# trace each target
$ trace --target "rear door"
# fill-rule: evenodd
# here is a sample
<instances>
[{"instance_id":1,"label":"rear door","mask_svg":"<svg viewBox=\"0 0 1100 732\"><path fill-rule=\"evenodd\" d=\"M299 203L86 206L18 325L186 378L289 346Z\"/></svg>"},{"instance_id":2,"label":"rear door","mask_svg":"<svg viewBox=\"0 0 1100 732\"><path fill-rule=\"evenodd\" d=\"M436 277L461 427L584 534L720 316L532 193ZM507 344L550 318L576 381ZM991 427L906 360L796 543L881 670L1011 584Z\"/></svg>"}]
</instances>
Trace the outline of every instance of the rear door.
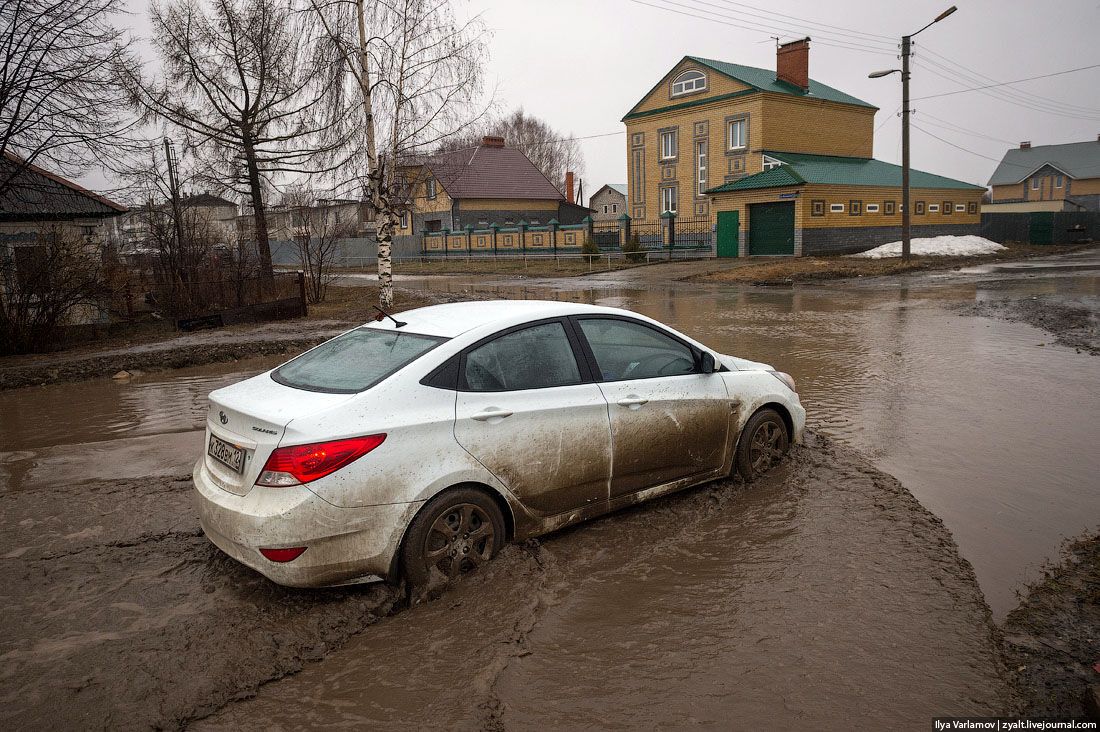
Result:
<instances>
[{"instance_id":1,"label":"rear door","mask_svg":"<svg viewBox=\"0 0 1100 732\"><path fill-rule=\"evenodd\" d=\"M732 405L722 378L718 373L700 373L696 349L665 331L638 320L616 316L580 316L575 321L601 377L600 387L607 402L613 442L611 498L680 479L704 475L723 467Z\"/></svg>"},{"instance_id":2,"label":"rear door","mask_svg":"<svg viewBox=\"0 0 1100 732\"><path fill-rule=\"evenodd\" d=\"M460 359L459 390L456 403L455 436L458 442L531 510L545 517L607 500L611 473L611 435L606 404L599 386L593 382L587 364L579 360L576 337L562 320L555 319L509 329L470 348Z\"/></svg>"}]
</instances>

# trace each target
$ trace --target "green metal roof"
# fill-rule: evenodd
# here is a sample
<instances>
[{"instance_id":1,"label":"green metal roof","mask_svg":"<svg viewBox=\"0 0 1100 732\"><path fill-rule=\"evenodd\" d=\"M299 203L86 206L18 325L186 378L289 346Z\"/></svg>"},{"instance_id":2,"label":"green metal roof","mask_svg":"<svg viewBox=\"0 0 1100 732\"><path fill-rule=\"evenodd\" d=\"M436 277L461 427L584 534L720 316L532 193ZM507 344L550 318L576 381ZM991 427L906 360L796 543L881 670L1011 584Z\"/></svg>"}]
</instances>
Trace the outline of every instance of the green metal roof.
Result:
<instances>
[{"instance_id":1,"label":"green metal roof","mask_svg":"<svg viewBox=\"0 0 1100 732\"><path fill-rule=\"evenodd\" d=\"M868 158L831 156L765 151L768 156L783 162L783 166L719 186L707 192L723 192L797 184L789 182L768 183L769 180L784 180L780 178L767 179L763 177L790 166L791 181L795 176L804 183L877 187L901 187L902 166ZM984 187L913 169L910 173L910 186L916 188L984 190Z\"/></svg>"},{"instance_id":2,"label":"green metal roof","mask_svg":"<svg viewBox=\"0 0 1100 732\"><path fill-rule=\"evenodd\" d=\"M681 61L688 60L716 71L750 87L750 89L717 96L703 96L649 110L629 113L623 117L623 121L730 99L759 92L774 92L802 98L814 98L877 109L875 106L810 78L808 91L797 86L777 79L775 71L686 55ZM660 86L660 82L647 93L646 97Z\"/></svg>"},{"instance_id":3,"label":"green metal roof","mask_svg":"<svg viewBox=\"0 0 1100 732\"><path fill-rule=\"evenodd\" d=\"M805 180L789 165L782 165L775 168L741 178L735 181L729 182L706 192L725 192L799 185L806 184Z\"/></svg>"},{"instance_id":4,"label":"green metal roof","mask_svg":"<svg viewBox=\"0 0 1100 732\"><path fill-rule=\"evenodd\" d=\"M873 105L812 79L809 82L809 90L805 91L798 86L776 79L776 71L691 56L687 58L762 91L782 93L799 97L819 98L840 103L856 105L878 109Z\"/></svg>"}]
</instances>

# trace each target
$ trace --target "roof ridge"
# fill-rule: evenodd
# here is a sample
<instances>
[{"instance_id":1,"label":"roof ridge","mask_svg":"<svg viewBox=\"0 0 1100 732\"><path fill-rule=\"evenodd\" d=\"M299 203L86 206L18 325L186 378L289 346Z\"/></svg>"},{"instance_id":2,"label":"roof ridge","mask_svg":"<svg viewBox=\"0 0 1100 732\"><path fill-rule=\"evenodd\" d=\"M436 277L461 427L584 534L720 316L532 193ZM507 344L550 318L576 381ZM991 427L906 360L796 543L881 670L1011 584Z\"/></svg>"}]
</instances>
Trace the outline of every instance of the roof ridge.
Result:
<instances>
[{"instance_id":1,"label":"roof ridge","mask_svg":"<svg viewBox=\"0 0 1100 732\"><path fill-rule=\"evenodd\" d=\"M89 190L59 175L55 174L32 163L11 152L5 151L4 156L8 160L25 169L43 176L63 186L88 197L121 213L129 212L129 208L122 204L117 203L99 194Z\"/></svg>"}]
</instances>

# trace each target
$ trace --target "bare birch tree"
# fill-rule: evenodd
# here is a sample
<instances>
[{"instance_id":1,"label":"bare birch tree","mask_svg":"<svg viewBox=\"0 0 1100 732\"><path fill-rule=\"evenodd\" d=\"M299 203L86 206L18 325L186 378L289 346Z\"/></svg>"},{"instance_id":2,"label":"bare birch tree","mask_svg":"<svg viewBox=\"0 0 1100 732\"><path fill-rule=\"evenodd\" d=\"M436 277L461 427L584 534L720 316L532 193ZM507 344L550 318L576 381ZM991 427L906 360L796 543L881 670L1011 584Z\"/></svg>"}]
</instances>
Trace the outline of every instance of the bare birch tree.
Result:
<instances>
[{"instance_id":1,"label":"bare birch tree","mask_svg":"<svg viewBox=\"0 0 1100 732\"><path fill-rule=\"evenodd\" d=\"M377 215L376 237L378 248L379 297L382 308L393 306L392 241L408 186L399 169L403 163L439 146L444 140L471 127L476 114L471 113L480 94L484 30L479 20L459 22L448 0L352 0L340 4L320 0L304 0L325 28L329 40L339 51L343 72L350 75L360 99L365 141L361 182Z\"/></svg>"},{"instance_id":2,"label":"bare birch tree","mask_svg":"<svg viewBox=\"0 0 1100 732\"><path fill-rule=\"evenodd\" d=\"M119 0L5 0L0 3L0 158L21 161L21 167L6 167L0 177L0 196L9 188L26 166L34 163L65 175L78 175L109 160L124 149L127 135L134 121L127 96L114 71L117 64L130 61L127 37L113 24L123 5Z\"/></svg>"},{"instance_id":3,"label":"bare birch tree","mask_svg":"<svg viewBox=\"0 0 1100 732\"><path fill-rule=\"evenodd\" d=\"M335 81L314 63L318 58L309 37L316 25L308 14L298 13L283 0L169 0L152 5L153 40L164 66L162 77L149 79L131 65L127 70L128 89L150 119L163 119L182 130L187 144L208 161L211 175L207 185L240 194L249 200L261 273L269 276L272 270L265 200L276 179L288 176L329 173L340 167L339 153L347 154L360 133L341 100L342 90L331 86Z\"/></svg>"}]
</instances>

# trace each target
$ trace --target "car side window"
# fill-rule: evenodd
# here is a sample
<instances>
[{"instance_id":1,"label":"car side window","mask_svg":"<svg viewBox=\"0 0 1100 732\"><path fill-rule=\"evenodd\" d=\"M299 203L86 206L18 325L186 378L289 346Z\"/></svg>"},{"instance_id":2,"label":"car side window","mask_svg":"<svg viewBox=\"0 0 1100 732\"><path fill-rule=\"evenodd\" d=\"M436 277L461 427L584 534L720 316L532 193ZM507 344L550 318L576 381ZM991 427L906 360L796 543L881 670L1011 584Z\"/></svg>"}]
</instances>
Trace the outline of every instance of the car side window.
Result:
<instances>
[{"instance_id":1,"label":"car side window","mask_svg":"<svg viewBox=\"0 0 1100 732\"><path fill-rule=\"evenodd\" d=\"M581 329L590 346L604 381L653 378L688 374L696 372L695 354L688 346L643 324L617 319L583 318L578 321Z\"/></svg>"},{"instance_id":2,"label":"car side window","mask_svg":"<svg viewBox=\"0 0 1100 732\"><path fill-rule=\"evenodd\" d=\"M576 359L564 327L560 322L550 322L505 334L470 351L466 356L465 379L467 387L473 391L504 391L534 389L577 384L581 383L581 377Z\"/></svg>"}]
</instances>

